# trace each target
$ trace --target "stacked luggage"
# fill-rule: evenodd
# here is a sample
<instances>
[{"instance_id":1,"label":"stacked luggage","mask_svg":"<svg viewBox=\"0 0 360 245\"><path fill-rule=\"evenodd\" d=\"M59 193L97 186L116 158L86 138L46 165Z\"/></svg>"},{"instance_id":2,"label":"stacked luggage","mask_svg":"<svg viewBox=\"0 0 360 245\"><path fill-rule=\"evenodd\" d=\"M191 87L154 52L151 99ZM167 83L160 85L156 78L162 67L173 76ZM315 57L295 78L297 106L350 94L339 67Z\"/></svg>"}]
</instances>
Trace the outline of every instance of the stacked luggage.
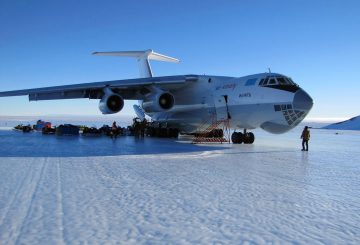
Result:
<instances>
[{"instance_id":1,"label":"stacked luggage","mask_svg":"<svg viewBox=\"0 0 360 245\"><path fill-rule=\"evenodd\" d=\"M56 135L79 135L79 127L74 125L68 124L64 124L59 126L56 128Z\"/></svg>"}]
</instances>

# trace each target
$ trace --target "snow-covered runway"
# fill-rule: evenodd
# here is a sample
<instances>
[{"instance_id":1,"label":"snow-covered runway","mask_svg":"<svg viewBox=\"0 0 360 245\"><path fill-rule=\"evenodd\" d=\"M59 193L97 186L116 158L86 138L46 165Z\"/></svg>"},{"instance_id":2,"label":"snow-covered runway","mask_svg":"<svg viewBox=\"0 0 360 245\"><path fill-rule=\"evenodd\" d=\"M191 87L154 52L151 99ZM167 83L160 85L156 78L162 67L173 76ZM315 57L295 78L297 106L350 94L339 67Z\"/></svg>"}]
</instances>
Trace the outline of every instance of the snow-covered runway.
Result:
<instances>
[{"instance_id":1,"label":"snow-covered runway","mask_svg":"<svg viewBox=\"0 0 360 245\"><path fill-rule=\"evenodd\" d=\"M115 141L105 138L96 138L43 136L39 134L26 134L0 129L0 244L78 244L82 243L97 244L200 244L285 244L289 243L312 244L360 244L360 154L359 149L360 135L347 132L336 135L332 131L312 130L312 139L309 153L299 151L299 131L280 136L275 136L257 132L256 145L196 145L164 139L147 139L139 142L132 137L120 138Z\"/></svg>"}]
</instances>

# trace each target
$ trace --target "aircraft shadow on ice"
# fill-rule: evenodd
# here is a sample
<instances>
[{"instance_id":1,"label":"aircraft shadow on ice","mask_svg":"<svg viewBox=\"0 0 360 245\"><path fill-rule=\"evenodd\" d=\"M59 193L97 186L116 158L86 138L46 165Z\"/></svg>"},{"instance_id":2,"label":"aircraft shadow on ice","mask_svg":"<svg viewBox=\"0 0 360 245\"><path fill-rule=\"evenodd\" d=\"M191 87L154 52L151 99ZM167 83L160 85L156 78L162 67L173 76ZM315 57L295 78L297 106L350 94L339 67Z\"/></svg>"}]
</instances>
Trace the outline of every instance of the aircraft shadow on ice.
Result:
<instances>
[{"instance_id":1,"label":"aircraft shadow on ice","mask_svg":"<svg viewBox=\"0 0 360 245\"><path fill-rule=\"evenodd\" d=\"M72 136L65 136L43 135L40 133L31 133L25 134L20 132L6 131L0 131L0 157L77 157L100 156L134 155L149 154L184 153L219 150L225 148L215 146L197 145L177 142L172 139L147 138L143 139L137 139L134 137L120 137L113 140L107 137L94 137Z\"/></svg>"}]
</instances>

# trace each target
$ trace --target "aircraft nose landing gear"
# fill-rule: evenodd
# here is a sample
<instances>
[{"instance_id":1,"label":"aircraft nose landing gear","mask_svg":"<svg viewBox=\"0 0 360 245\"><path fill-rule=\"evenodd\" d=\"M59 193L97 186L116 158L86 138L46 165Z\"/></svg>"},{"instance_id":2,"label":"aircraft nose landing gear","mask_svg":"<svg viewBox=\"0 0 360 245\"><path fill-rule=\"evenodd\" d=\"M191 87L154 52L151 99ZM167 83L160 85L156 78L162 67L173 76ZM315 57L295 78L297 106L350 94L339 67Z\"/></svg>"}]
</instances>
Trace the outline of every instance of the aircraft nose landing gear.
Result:
<instances>
[{"instance_id":1,"label":"aircraft nose landing gear","mask_svg":"<svg viewBox=\"0 0 360 245\"><path fill-rule=\"evenodd\" d=\"M253 133L251 132L246 132L246 130L244 130L244 133L238 132L234 132L231 137L232 142L235 144L242 144L240 143L249 144L253 144L255 139L255 137Z\"/></svg>"}]
</instances>

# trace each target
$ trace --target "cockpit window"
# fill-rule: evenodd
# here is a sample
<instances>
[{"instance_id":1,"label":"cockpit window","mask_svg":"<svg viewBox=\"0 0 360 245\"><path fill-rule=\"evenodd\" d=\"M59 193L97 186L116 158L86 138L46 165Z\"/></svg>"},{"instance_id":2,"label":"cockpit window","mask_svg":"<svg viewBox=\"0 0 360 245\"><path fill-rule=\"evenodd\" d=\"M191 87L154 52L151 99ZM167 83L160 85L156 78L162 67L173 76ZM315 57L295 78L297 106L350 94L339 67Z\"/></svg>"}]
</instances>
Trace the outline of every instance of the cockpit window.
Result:
<instances>
[{"instance_id":1,"label":"cockpit window","mask_svg":"<svg viewBox=\"0 0 360 245\"><path fill-rule=\"evenodd\" d=\"M269 82L269 85L276 85L277 84L274 78L271 78Z\"/></svg>"},{"instance_id":2,"label":"cockpit window","mask_svg":"<svg viewBox=\"0 0 360 245\"><path fill-rule=\"evenodd\" d=\"M292 78L284 77L269 77L261 79L261 80L259 84L260 86L273 85L293 85L298 86L290 79Z\"/></svg>"},{"instance_id":3,"label":"cockpit window","mask_svg":"<svg viewBox=\"0 0 360 245\"><path fill-rule=\"evenodd\" d=\"M264 86L267 85L269 78L266 78L263 83Z\"/></svg>"},{"instance_id":4,"label":"cockpit window","mask_svg":"<svg viewBox=\"0 0 360 245\"><path fill-rule=\"evenodd\" d=\"M293 81L291 78L287 78L290 83L290 84L295 85L297 84L294 82Z\"/></svg>"},{"instance_id":5,"label":"cockpit window","mask_svg":"<svg viewBox=\"0 0 360 245\"><path fill-rule=\"evenodd\" d=\"M292 92L296 92L299 88L299 86L291 80L291 78L283 76L275 75L269 75L269 76L262 78L260 82L259 81L259 86L264 87L269 87L274 89L278 89Z\"/></svg>"},{"instance_id":6,"label":"cockpit window","mask_svg":"<svg viewBox=\"0 0 360 245\"><path fill-rule=\"evenodd\" d=\"M277 77L277 81L278 81L280 85L285 85L289 84L285 79L281 77Z\"/></svg>"}]
</instances>

